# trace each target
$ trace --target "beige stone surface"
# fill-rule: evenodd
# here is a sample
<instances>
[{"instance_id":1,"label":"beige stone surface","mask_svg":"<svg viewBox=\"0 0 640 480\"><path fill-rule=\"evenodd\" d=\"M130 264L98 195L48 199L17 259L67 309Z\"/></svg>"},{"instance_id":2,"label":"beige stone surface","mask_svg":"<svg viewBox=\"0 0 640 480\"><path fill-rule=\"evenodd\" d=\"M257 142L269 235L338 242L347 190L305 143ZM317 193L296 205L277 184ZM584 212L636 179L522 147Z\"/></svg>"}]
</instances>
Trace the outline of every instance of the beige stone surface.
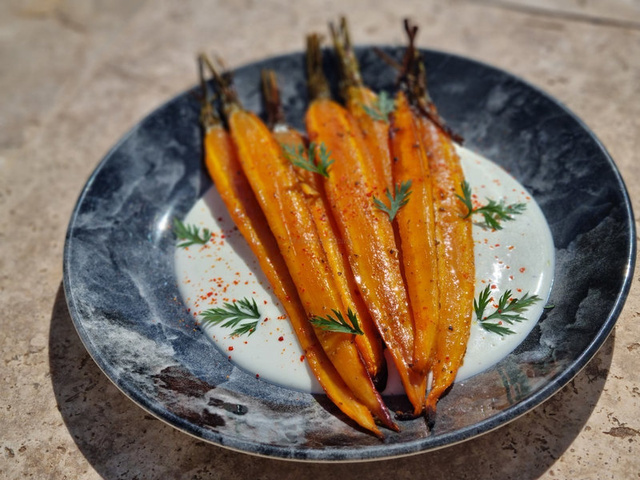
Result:
<instances>
[{"instance_id":1,"label":"beige stone surface","mask_svg":"<svg viewBox=\"0 0 640 480\"><path fill-rule=\"evenodd\" d=\"M109 148L136 122L162 102L195 84L194 54L201 50L220 53L234 67L256 59L301 49L305 32L325 29L326 22L344 13L350 18L357 43L404 43L400 20L408 15L423 27L418 44L486 61L530 81L558 98L586 122L612 154L628 186L636 211L640 211L640 25L638 2L534 1L315 1L192 0L182 2L127 0L15 0L0 2L0 342L0 478L72 479L221 478L282 479L375 478L622 479L640 478L640 303L636 281L614 332L590 364L569 385L542 406L495 432L450 448L403 459L353 465L300 464L252 457L216 447L185 435L146 414L116 389L91 360L73 329L62 290L62 253L67 222L84 182Z\"/></svg>"}]
</instances>

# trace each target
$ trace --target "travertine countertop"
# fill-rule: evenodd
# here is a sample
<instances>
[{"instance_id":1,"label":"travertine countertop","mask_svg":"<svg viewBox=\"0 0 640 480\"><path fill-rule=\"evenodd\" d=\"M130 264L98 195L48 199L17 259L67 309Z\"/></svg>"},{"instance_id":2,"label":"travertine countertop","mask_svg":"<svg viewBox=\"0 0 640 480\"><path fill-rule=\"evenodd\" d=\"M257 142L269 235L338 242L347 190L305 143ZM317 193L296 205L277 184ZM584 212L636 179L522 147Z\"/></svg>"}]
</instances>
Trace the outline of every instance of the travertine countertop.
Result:
<instances>
[{"instance_id":1,"label":"travertine countertop","mask_svg":"<svg viewBox=\"0 0 640 480\"><path fill-rule=\"evenodd\" d=\"M408 478L544 478L601 479L640 478L640 341L638 288L635 282L614 332L588 366L562 391L540 407L497 431L446 449L403 459L360 464L300 464L248 456L198 441L151 417L118 391L91 360L73 328L62 289L62 254L66 227L78 195L91 172L112 145L145 114L195 83L194 55L201 50L221 53L232 68L267 56L301 50L305 32L325 30L326 22L348 14L356 43L404 44L401 20L408 15L422 27L418 45L464 55L500 67L540 87L564 103L592 129L613 156L627 184L636 212L640 195L640 54L640 3L636 1L541 0L429 1L216 1L162 2L119 0L12 0L0 3L0 248L1 356L4 368L0 379L0 478L74 479L114 478L249 478L253 479Z\"/></svg>"}]
</instances>

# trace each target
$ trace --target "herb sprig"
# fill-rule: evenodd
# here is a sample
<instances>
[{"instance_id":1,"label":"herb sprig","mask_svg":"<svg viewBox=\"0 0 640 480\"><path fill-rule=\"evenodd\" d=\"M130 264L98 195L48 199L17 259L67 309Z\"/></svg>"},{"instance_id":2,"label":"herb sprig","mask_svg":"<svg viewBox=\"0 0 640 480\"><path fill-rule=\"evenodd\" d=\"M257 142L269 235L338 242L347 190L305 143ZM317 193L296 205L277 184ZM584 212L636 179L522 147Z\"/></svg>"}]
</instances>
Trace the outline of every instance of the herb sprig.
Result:
<instances>
[{"instance_id":1,"label":"herb sprig","mask_svg":"<svg viewBox=\"0 0 640 480\"><path fill-rule=\"evenodd\" d=\"M258 321L261 316L256 303L255 299L250 299L245 298L232 302L225 302L222 307L217 307L209 309L201 313L203 324L220 325L224 328L235 328L232 332L232 336L239 336L245 334L251 335L256 329L258 325Z\"/></svg>"},{"instance_id":2,"label":"herb sprig","mask_svg":"<svg viewBox=\"0 0 640 480\"><path fill-rule=\"evenodd\" d=\"M491 287L488 286L479 294L478 299L474 299L474 309L478 320L482 328L490 332L503 336L510 334L514 334L515 332L501 323L505 322L510 325L527 320L522 314L525 310L541 299L536 295L529 295L528 291L520 299L516 298L512 298L512 290L506 290L500 298L496 310L485 317L485 311L491 301Z\"/></svg>"},{"instance_id":3,"label":"herb sprig","mask_svg":"<svg viewBox=\"0 0 640 480\"><path fill-rule=\"evenodd\" d=\"M373 102L372 106L362 104L363 111L373 119L378 121L389 122L389 115L395 108L395 104L394 99L385 91L381 91L375 102Z\"/></svg>"},{"instance_id":4,"label":"herb sprig","mask_svg":"<svg viewBox=\"0 0 640 480\"><path fill-rule=\"evenodd\" d=\"M317 145L314 141L309 144L308 156L305 156L305 148L300 144L297 149L289 145L283 145L283 150L287 159L296 166L312 172L317 173L325 177L329 175L328 169L334 160L330 158L330 154L323 142Z\"/></svg>"},{"instance_id":5,"label":"herb sprig","mask_svg":"<svg viewBox=\"0 0 640 480\"><path fill-rule=\"evenodd\" d=\"M458 198L463 202L467 209L467 214L462 218L467 218L474 214L478 213L483 215L484 221L487 227L497 230L502 230L501 221L510 221L514 220L514 216L523 213L526 209L526 203L505 204L504 200L497 202L491 199L487 199L488 203L483 206L474 208L472 200L472 195L471 188L468 182L464 181L462 185L463 196L457 195Z\"/></svg>"},{"instance_id":6,"label":"herb sprig","mask_svg":"<svg viewBox=\"0 0 640 480\"><path fill-rule=\"evenodd\" d=\"M199 228L194 225L186 225L177 218L174 218L173 223L173 230L178 240L182 240L183 241L176 246L183 248L196 244L204 245L210 240L210 232L208 229L204 228L200 237Z\"/></svg>"},{"instance_id":7,"label":"herb sprig","mask_svg":"<svg viewBox=\"0 0 640 480\"><path fill-rule=\"evenodd\" d=\"M394 190L395 190L392 196L388 189L384 192L389 202L389 206L374 196L373 200L376 207L388 214L390 221L393 221L400 208L401 208L408 203L410 194L412 193L410 189L412 184L411 180L409 180L400 184L396 184Z\"/></svg>"},{"instance_id":8,"label":"herb sprig","mask_svg":"<svg viewBox=\"0 0 640 480\"><path fill-rule=\"evenodd\" d=\"M347 313L350 323L345 320L341 312L332 308L335 318L329 313L326 318L318 316L311 317L311 323L323 330L361 335L364 334L359 325L356 314L349 308Z\"/></svg>"}]
</instances>

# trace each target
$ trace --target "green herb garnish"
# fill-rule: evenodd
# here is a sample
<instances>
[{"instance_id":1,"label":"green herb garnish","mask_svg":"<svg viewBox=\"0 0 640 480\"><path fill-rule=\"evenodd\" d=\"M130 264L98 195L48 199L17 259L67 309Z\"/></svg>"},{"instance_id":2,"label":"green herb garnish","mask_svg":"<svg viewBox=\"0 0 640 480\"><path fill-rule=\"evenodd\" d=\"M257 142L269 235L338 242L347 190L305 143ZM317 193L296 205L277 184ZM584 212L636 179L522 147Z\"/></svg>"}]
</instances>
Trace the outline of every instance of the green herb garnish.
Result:
<instances>
[{"instance_id":1,"label":"green herb garnish","mask_svg":"<svg viewBox=\"0 0 640 480\"><path fill-rule=\"evenodd\" d=\"M488 286L479 294L478 299L474 299L474 308L476 316L482 328L486 330L502 336L509 334L514 334L515 332L509 328L502 325L503 321L513 326L514 323L525 321L526 317L520 315L541 298L536 295L530 296L527 291L521 299L513 298L511 290L506 290L499 300L496 311L487 316L483 315L491 300L491 287ZM492 322L497 321L497 323Z\"/></svg>"},{"instance_id":2,"label":"green herb garnish","mask_svg":"<svg viewBox=\"0 0 640 480\"><path fill-rule=\"evenodd\" d=\"M362 107L367 114L373 119L378 121L389 122L389 115L395 108L395 103L393 99L386 91L381 91L374 103L370 106L362 104Z\"/></svg>"},{"instance_id":3,"label":"green herb garnish","mask_svg":"<svg viewBox=\"0 0 640 480\"><path fill-rule=\"evenodd\" d=\"M318 144L311 142L309 146L308 156L305 156L304 146L300 145L296 149L288 145L283 145L283 150L287 158L296 166L312 172L317 173L328 178L328 168L333 162L328 151L323 143Z\"/></svg>"},{"instance_id":4,"label":"green herb garnish","mask_svg":"<svg viewBox=\"0 0 640 480\"><path fill-rule=\"evenodd\" d=\"M408 203L411 192L410 188L412 184L411 180L395 185L395 193L393 197L387 188L385 194L389 202L389 206L388 206L380 200L374 196L373 199L376 207L388 214L390 221L393 221L399 209Z\"/></svg>"},{"instance_id":5,"label":"green herb garnish","mask_svg":"<svg viewBox=\"0 0 640 480\"><path fill-rule=\"evenodd\" d=\"M346 333L361 335L364 334L359 325L356 314L349 308L347 313L350 323L346 321L340 311L333 309L332 310L335 316L335 318L329 314L325 318L318 316L311 317L311 323L323 330Z\"/></svg>"},{"instance_id":6,"label":"green herb garnish","mask_svg":"<svg viewBox=\"0 0 640 480\"><path fill-rule=\"evenodd\" d=\"M231 335L238 336L248 333L250 335L254 332L258 325L258 320L261 315L258 309L255 299L250 299L245 298L234 302L225 302L222 307L218 307L207 310L201 313L203 324L220 325L224 328L234 328ZM254 321L246 321L248 320L256 320Z\"/></svg>"},{"instance_id":7,"label":"green herb garnish","mask_svg":"<svg viewBox=\"0 0 640 480\"><path fill-rule=\"evenodd\" d=\"M204 245L210 240L210 231L206 228L202 230L202 235L200 237L199 228L194 225L186 225L178 219L174 217L173 224L173 230L178 240L184 240L176 246L183 248L196 244Z\"/></svg>"},{"instance_id":8,"label":"green herb garnish","mask_svg":"<svg viewBox=\"0 0 640 480\"><path fill-rule=\"evenodd\" d=\"M506 205L503 199L499 203L487 198L488 204L474 209L472 199L472 194L470 186L465 180L462 184L463 196L456 195L464 204L469 212L462 218L467 218L476 213L482 214L484 218L484 223L490 228L497 230L502 229L501 221L510 221L514 220L514 216L523 213L526 209L526 203L518 203Z\"/></svg>"}]
</instances>

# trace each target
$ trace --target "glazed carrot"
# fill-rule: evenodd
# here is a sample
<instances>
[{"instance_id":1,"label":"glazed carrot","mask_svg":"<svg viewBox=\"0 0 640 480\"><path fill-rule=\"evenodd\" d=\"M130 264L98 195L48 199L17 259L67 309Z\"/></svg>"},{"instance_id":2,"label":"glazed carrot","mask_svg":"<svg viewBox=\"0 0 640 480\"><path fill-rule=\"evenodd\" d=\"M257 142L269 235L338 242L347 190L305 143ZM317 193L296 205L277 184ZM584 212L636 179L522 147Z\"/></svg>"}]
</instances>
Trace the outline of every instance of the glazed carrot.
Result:
<instances>
[{"instance_id":1,"label":"glazed carrot","mask_svg":"<svg viewBox=\"0 0 640 480\"><path fill-rule=\"evenodd\" d=\"M432 181L435 217L440 311L431 369L433 374L432 385L426 400L427 419L431 424L435 417L436 405L439 399L452 384L463 361L469 338L473 307L475 282L475 270L471 219L466 216L465 208L461 199L464 176L461 164L451 137L428 94L424 64L420 54L415 48L414 41L418 29L405 22L405 26L410 42L405 59L408 74L406 79L416 107L416 121L420 130L420 138L428 157Z\"/></svg>"},{"instance_id":2,"label":"glazed carrot","mask_svg":"<svg viewBox=\"0 0 640 480\"><path fill-rule=\"evenodd\" d=\"M242 108L234 93L210 64L218 82L225 108L225 114L242 169L255 195L279 247L308 318L324 317L346 311L337 292L319 236L291 163L286 159L280 146L260 118ZM388 428L397 430L358 353L352 334L325 330L314 325L314 331L325 352L344 381L359 400Z\"/></svg>"},{"instance_id":3,"label":"glazed carrot","mask_svg":"<svg viewBox=\"0 0 640 480\"><path fill-rule=\"evenodd\" d=\"M343 413L360 425L378 436L382 435L367 407L357 399L330 361L319 342L309 322L283 258L273 235L269 228L263 213L242 170L231 138L205 96L201 118L204 130L205 165L233 220L255 255L276 296L286 311L311 370L327 395Z\"/></svg>"},{"instance_id":4,"label":"glazed carrot","mask_svg":"<svg viewBox=\"0 0 640 480\"><path fill-rule=\"evenodd\" d=\"M396 214L396 223L399 235L402 264L415 325L414 354L414 369L427 376L429 365L429 361L438 323L438 305L439 297L434 214L431 179L427 155L420 141L420 133L414 118L414 114L405 94L399 91L396 102L396 109L391 115L391 148L394 160L393 167L394 182L399 183L411 182L411 200Z\"/></svg>"},{"instance_id":5,"label":"glazed carrot","mask_svg":"<svg viewBox=\"0 0 640 480\"><path fill-rule=\"evenodd\" d=\"M346 18L342 17L339 29L330 24L334 47L339 63L341 93L346 103L347 109L353 116L362 133L364 142L370 153L377 178L378 195L386 189L393 191L392 163L389 148L389 125L386 111L380 111L379 105L380 97L373 91L365 85L360 74L359 65L352 46Z\"/></svg>"},{"instance_id":6,"label":"glazed carrot","mask_svg":"<svg viewBox=\"0 0 640 480\"><path fill-rule=\"evenodd\" d=\"M461 187L464 177L458 156L449 136L426 117L421 117L420 122L421 136L425 147L430 152L429 163L434 185L434 208L436 215L436 233L438 266L440 313L435 349L435 354L432 366L433 377L432 386L426 401L428 418L433 418L438 399L454 381L458 370L462 364L470 333L473 306L475 282L475 270L471 218L461 218L467 213L457 195L463 195Z\"/></svg>"},{"instance_id":7,"label":"glazed carrot","mask_svg":"<svg viewBox=\"0 0 640 480\"><path fill-rule=\"evenodd\" d=\"M325 191L348 253L349 261L361 292L378 330L390 352L416 416L422 412L426 385L426 379L412 370L414 334L414 327L410 314L392 225L385 213L375 208L373 198L376 180L371 158L365 145L362 134L354 119L341 105L330 99L328 84L323 72L319 38L315 35L310 35L307 44L308 79L311 101L305 120L310 139L325 146L334 161L329 175L324 180Z\"/></svg>"},{"instance_id":8,"label":"glazed carrot","mask_svg":"<svg viewBox=\"0 0 640 480\"><path fill-rule=\"evenodd\" d=\"M381 391L385 386L387 373L382 341L360 294L347 259L345 250L338 240L337 227L332 217L321 180L321 176L297 165L295 170L299 180L328 261L328 265L343 303L353 310L359 320L363 335L356 335L355 341L364 363L377 389ZM286 124L280 100L275 71L262 71L263 90L269 125L275 139L291 155L302 155L304 161L308 161L304 139L301 133Z\"/></svg>"}]
</instances>

